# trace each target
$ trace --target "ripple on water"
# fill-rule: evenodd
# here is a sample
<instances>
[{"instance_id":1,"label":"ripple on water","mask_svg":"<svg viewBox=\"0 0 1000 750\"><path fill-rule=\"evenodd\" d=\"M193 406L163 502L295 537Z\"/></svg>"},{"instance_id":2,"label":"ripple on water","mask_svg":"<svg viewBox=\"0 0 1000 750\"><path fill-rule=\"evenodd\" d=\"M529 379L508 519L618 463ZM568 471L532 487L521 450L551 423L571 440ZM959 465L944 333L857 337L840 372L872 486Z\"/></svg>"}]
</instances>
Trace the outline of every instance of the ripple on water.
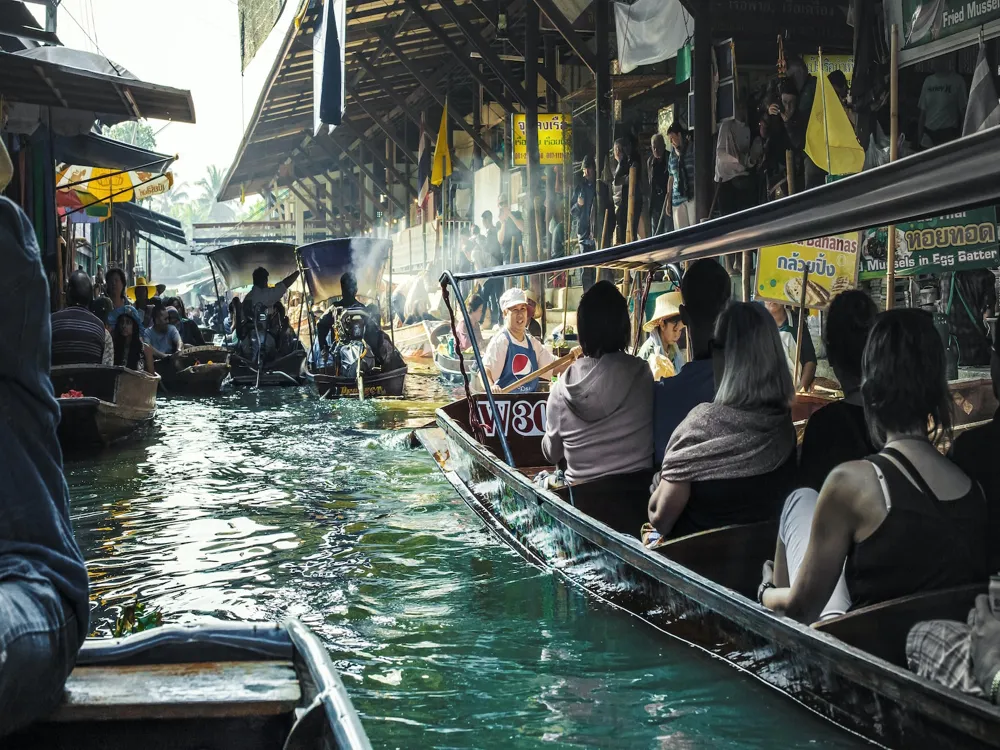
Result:
<instances>
[{"instance_id":1,"label":"ripple on water","mask_svg":"<svg viewBox=\"0 0 1000 750\"><path fill-rule=\"evenodd\" d=\"M301 619L326 641L377 748L621 747L696 748L847 747L854 741L718 662L592 600L551 574L526 564L488 534L424 454L408 449L407 430L426 423L450 391L429 381L411 378L411 402L323 402L303 390L238 391L210 400L160 400L155 428L145 437L98 457L67 462L75 532L88 561L92 590L92 631L106 635L120 608L137 596L162 610L167 621Z\"/></svg>"}]
</instances>

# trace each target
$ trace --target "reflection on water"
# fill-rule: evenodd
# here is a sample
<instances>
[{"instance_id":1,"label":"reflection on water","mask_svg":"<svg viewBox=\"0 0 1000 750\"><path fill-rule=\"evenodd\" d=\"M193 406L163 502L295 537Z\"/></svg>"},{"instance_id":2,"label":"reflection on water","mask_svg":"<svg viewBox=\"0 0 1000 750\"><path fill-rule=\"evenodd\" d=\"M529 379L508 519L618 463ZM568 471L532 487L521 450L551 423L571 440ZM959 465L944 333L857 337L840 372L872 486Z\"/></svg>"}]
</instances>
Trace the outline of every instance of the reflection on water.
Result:
<instances>
[{"instance_id":1,"label":"reflection on water","mask_svg":"<svg viewBox=\"0 0 1000 750\"><path fill-rule=\"evenodd\" d=\"M92 589L92 630L106 635L119 609L137 596L162 610L166 622L185 622L201 618L265 620L299 617L327 642L376 748L628 747L671 748L851 746L854 741L760 684L567 586L562 580L528 565L488 534L423 453L408 449L407 429L431 421L434 409L454 391L419 376L411 379L406 403L322 402L306 390L243 391L208 400L160 400L156 424L144 438L100 456L67 462L75 531L88 560Z\"/></svg>"}]
</instances>

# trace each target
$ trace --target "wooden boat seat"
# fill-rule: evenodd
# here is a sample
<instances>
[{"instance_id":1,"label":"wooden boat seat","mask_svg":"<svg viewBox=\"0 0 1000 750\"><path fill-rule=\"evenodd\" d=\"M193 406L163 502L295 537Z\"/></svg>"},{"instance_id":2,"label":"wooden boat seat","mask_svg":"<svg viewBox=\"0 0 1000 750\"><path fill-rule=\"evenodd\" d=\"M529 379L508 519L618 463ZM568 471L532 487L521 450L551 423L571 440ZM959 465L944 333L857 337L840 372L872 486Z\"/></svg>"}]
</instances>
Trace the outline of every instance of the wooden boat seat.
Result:
<instances>
[{"instance_id":1,"label":"wooden boat seat","mask_svg":"<svg viewBox=\"0 0 1000 750\"><path fill-rule=\"evenodd\" d=\"M778 520L773 520L750 524L734 525L701 532L678 538L658 547L655 551L707 578L754 600L761 581L762 563L774 557L778 530Z\"/></svg>"},{"instance_id":2,"label":"wooden boat seat","mask_svg":"<svg viewBox=\"0 0 1000 750\"><path fill-rule=\"evenodd\" d=\"M906 666L905 652L906 638L909 631L916 623L927 620L947 619L965 622L969 611L973 608L976 596L987 592L987 584L984 582L899 598L851 611L843 615L813 624L814 629L833 635L848 644L868 652L899 666Z\"/></svg>"},{"instance_id":3,"label":"wooden boat seat","mask_svg":"<svg viewBox=\"0 0 1000 750\"><path fill-rule=\"evenodd\" d=\"M217 719L282 715L292 712L301 699L301 690L293 663L285 661L236 661L126 666L77 666L66 682L62 704L50 718L49 722L85 722L108 721Z\"/></svg>"}]
</instances>

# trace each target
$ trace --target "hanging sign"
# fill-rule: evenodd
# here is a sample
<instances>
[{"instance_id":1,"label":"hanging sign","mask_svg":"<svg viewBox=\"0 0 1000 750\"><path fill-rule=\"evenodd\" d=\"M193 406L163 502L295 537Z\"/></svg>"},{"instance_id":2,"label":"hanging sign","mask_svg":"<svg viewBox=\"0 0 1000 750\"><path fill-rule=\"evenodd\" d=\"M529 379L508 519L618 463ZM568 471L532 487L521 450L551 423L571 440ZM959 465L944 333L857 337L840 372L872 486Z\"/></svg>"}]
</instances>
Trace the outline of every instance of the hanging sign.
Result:
<instances>
[{"instance_id":1,"label":"hanging sign","mask_svg":"<svg viewBox=\"0 0 1000 750\"><path fill-rule=\"evenodd\" d=\"M895 271L897 276L928 274L997 266L1000 256L998 249L996 216L994 207L986 207L929 219L897 225L895 235L896 248ZM886 228L865 230L861 251L861 279L882 278L886 271Z\"/></svg>"},{"instance_id":2,"label":"hanging sign","mask_svg":"<svg viewBox=\"0 0 1000 750\"><path fill-rule=\"evenodd\" d=\"M896 23L901 30L900 41L899 63L901 67L961 49L979 41L981 29L985 40L1000 34L1000 0L890 0L887 4L887 32L891 23Z\"/></svg>"},{"instance_id":3,"label":"hanging sign","mask_svg":"<svg viewBox=\"0 0 1000 750\"><path fill-rule=\"evenodd\" d=\"M842 71L849 85L852 81L854 68L854 59L853 55L843 54L823 55L823 73L827 75L836 70ZM819 63L820 57L816 54L808 54L801 56L811 76L819 76Z\"/></svg>"},{"instance_id":4,"label":"hanging sign","mask_svg":"<svg viewBox=\"0 0 1000 750\"><path fill-rule=\"evenodd\" d=\"M809 309L825 309L834 295L855 287L856 282L860 233L855 232L760 248L759 253L755 298L789 304L799 305L802 294L802 275L805 268L809 268L805 301Z\"/></svg>"},{"instance_id":5,"label":"hanging sign","mask_svg":"<svg viewBox=\"0 0 1000 750\"><path fill-rule=\"evenodd\" d=\"M564 148L566 154L572 154L572 115L559 113L538 113L538 135L540 158L540 165L560 165L564 163ZM513 165L518 166L527 165L526 114L513 114Z\"/></svg>"}]
</instances>

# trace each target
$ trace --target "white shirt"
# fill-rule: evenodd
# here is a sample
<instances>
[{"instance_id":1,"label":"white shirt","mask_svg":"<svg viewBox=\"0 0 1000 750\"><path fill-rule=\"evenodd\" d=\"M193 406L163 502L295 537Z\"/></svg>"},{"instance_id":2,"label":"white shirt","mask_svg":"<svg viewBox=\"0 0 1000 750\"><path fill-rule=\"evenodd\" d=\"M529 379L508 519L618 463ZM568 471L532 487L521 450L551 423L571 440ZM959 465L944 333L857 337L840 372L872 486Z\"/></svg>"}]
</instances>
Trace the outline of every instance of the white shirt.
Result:
<instances>
[{"instance_id":1,"label":"white shirt","mask_svg":"<svg viewBox=\"0 0 1000 750\"><path fill-rule=\"evenodd\" d=\"M509 347L508 339L504 331L500 331L491 338L482 357L483 364L490 381L495 383L502 373ZM530 342L535 353L539 369L557 360L556 356L550 351L544 348L539 340L525 332L525 339ZM520 340L518 344L524 345L526 340Z\"/></svg>"},{"instance_id":2,"label":"white shirt","mask_svg":"<svg viewBox=\"0 0 1000 750\"><path fill-rule=\"evenodd\" d=\"M967 90L965 81L957 72L937 72L930 74L924 81L917 107L925 113L925 129L934 131L946 128L962 127L967 100Z\"/></svg>"},{"instance_id":3,"label":"white shirt","mask_svg":"<svg viewBox=\"0 0 1000 750\"><path fill-rule=\"evenodd\" d=\"M263 304L269 313L274 304L281 300L287 291L287 287L280 282L273 287L263 288L255 286L247 293L243 300L242 304L245 311L244 315L252 315L254 306L258 304Z\"/></svg>"}]
</instances>

